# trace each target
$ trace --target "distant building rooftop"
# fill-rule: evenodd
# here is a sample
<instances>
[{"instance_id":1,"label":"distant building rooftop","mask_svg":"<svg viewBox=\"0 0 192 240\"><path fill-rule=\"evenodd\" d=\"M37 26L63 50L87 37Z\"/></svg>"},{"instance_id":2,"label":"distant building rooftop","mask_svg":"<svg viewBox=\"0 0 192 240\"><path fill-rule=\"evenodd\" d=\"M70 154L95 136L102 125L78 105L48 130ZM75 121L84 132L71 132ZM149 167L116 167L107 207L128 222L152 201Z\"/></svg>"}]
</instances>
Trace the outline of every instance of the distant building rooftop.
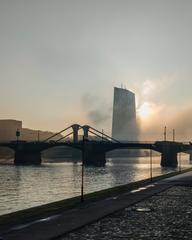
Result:
<instances>
[{"instance_id":1,"label":"distant building rooftop","mask_svg":"<svg viewBox=\"0 0 192 240\"><path fill-rule=\"evenodd\" d=\"M21 120L9 119L0 119L0 122L23 122Z\"/></svg>"},{"instance_id":2,"label":"distant building rooftop","mask_svg":"<svg viewBox=\"0 0 192 240\"><path fill-rule=\"evenodd\" d=\"M125 88L114 87L114 89L116 89L118 91L129 93L134 95L136 94L131 91Z\"/></svg>"}]
</instances>

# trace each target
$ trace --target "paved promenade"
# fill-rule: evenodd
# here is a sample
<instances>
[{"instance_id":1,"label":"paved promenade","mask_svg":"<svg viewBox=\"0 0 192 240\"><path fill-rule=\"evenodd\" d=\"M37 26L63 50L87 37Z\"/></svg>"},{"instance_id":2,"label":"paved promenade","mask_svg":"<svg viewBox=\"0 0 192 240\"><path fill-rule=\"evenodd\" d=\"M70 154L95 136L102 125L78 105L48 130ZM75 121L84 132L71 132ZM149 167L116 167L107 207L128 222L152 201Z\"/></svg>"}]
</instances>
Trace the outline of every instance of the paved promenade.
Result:
<instances>
[{"instance_id":1,"label":"paved promenade","mask_svg":"<svg viewBox=\"0 0 192 240\"><path fill-rule=\"evenodd\" d=\"M188 172L159 182L148 185L145 187L113 197L98 201L94 203L85 203L77 207L57 214L48 218L37 220L27 224L15 226L1 233L2 240L33 240L56 239L60 240L87 239L99 240L100 239L113 239L117 240L122 239L159 239L192 239L192 172Z\"/></svg>"},{"instance_id":2,"label":"paved promenade","mask_svg":"<svg viewBox=\"0 0 192 240\"><path fill-rule=\"evenodd\" d=\"M167 240L175 240L179 239L182 240L186 239L188 240L192 239L192 174L185 174L189 176L188 181L184 181L184 179L175 178L176 184L164 191L154 195L138 203L128 207L85 227L81 228L80 230L74 231L60 238L60 240L83 240L87 239L94 240L107 240L111 239L116 240Z\"/></svg>"}]
</instances>

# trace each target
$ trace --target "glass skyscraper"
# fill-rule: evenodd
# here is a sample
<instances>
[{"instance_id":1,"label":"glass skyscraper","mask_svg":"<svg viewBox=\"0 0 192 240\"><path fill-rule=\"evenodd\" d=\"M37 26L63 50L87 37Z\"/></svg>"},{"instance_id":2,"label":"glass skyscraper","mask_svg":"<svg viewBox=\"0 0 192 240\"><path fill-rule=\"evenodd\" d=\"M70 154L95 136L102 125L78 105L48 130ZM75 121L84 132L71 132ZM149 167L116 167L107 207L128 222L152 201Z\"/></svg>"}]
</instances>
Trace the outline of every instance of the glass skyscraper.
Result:
<instances>
[{"instance_id":1,"label":"glass skyscraper","mask_svg":"<svg viewBox=\"0 0 192 240\"><path fill-rule=\"evenodd\" d=\"M136 119L135 93L134 95L134 93L126 89L120 88L115 87L114 90L113 110L112 129L112 137L118 140L125 141L137 141L138 139L138 135Z\"/></svg>"}]
</instances>

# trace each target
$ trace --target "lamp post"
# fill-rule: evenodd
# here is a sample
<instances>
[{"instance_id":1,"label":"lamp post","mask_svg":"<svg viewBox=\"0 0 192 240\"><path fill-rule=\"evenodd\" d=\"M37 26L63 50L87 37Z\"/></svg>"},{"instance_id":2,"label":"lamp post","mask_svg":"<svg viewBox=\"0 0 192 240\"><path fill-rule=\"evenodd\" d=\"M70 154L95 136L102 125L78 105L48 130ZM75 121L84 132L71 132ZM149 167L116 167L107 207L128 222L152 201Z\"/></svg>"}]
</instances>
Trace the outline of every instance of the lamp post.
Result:
<instances>
[{"instance_id":1,"label":"lamp post","mask_svg":"<svg viewBox=\"0 0 192 240\"><path fill-rule=\"evenodd\" d=\"M39 143L40 140L40 130L38 130L37 133L37 139Z\"/></svg>"},{"instance_id":2,"label":"lamp post","mask_svg":"<svg viewBox=\"0 0 192 240\"><path fill-rule=\"evenodd\" d=\"M103 142L103 137L104 131L102 128L102 140Z\"/></svg>"},{"instance_id":3,"label":"lamp post","mask_svg":"<svg viewBox=\"0 0 192 240\"><path fill-rule=\"evenodd\" d=\"M164 141L166 141L167 131L167 127L165 125L164 130Z\"/></svg>"},{"instance_id":4,"label":"lamp post","mask_svg":"<svg viewBox=\"0 0 192 240\"><path fill-rule=\"evenodd\" d=\"M18 128L16 131L17 145L18 143L20 135L20 132Z\"/></svg>"},{"instance_id":5,"label":"lamp post","mask_svg":"<svg viewBox=\"0 0 192 240\"><path fill-rule=\"evenodd\" d=\"M85 139L83 135L83 140L82 145L83 143L82 150L82 157L81 172L81 202L84 202L84 164L85 150Z\"/></svg>"},{"instance_id":6,"label":"lamp post","mask_svg":"<svg viewBox=\"0 0 192 240\"><path fill-rule=\"evenodd\" d=\"M173 142L175 142L175 129L173 129Z\"/></svg>"},{"instance_id":7,"label":"lamp post","mask_svg":"<svg viewBox=\"0 0 192 240\"><path fill-rule=\"evenodd\" d=\"M181 172L181 151L179 154L179 172Z\"/></svg>"},{"instance_id":8,"label":"lamp post","mask_svg":"<svg viewBox=\"0 0 192 240\"><path fill-rule=\"evenodd\" d=\"M150 149L150 180L152 183L152 149Z\"/></svg>"}]
</instances>

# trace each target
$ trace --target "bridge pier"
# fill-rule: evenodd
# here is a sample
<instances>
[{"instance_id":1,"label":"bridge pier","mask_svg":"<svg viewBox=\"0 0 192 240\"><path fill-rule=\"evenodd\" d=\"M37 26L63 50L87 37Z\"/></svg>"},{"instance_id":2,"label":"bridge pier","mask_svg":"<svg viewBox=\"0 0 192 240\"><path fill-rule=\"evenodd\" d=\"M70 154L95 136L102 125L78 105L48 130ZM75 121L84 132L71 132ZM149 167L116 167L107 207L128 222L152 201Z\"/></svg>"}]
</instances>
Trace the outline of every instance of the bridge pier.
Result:
<instances>
[{"instance_id":1,"label":"bridge pier","mask_svg":"<svg viewBox=\"0 0 192 240\"><path fill-rule=\"evenodd\" d=\"M177 154L178 153L172 150L170 148L169 151L165 151L161 153L161 166L164 167L177 167L178 165Z\"/></svg>"},{"instance_id":2,"label":"bridge pier","mask_svg":"<svg viewBox=\"0 0 192 240\"><path fill-rule=\"evenodd\" d=\"M35 150L30 151L23 149L25 150L16 150L15 153L14 164L17 165L40 165L41 163L41 152L39 151L33 151Z\"/></svg>"},{"instance_id":3,"label":"bridge pier","mask_svg":"<svg viewBox=\"0 0 192 240\"><path fill-rule=\"evenodd\" d=\"M72 149L72 158L75 162L76 161L81 159L81 154L80 150L74 149Z\"/></svg>"},{"instance_id":4,"label":"bridge pier","mask_svg":"<svg viewBox=\"0 0 192 240\"><path fill-rule=\"evenodd\" d=\"M189 154L189 160L191 164L192 162L192 153Z\"/></svg>"},{"instance_id":5,"label":"bridge pier","mask_svg":"<svg viewBox=\"0 0 192 240\"><path fill-rule=\"evenodd\" d=\"M192 162L192 152L190 151L186 152L189 154L189 161Z\"/></svg>"},{"instance_id":6,"label":"bridge pier","mask_svg":"<svg viewBox=\"0 0 192 240\"><path fill-rule=\"evenodd\" d=\"M84 149L82 152L82 159L83 161L85 166L94 166L101 167L105 166L106 162L106 160L105 151L102 151L88 144L85 144Z\"/></svg>"}]
</instances>

